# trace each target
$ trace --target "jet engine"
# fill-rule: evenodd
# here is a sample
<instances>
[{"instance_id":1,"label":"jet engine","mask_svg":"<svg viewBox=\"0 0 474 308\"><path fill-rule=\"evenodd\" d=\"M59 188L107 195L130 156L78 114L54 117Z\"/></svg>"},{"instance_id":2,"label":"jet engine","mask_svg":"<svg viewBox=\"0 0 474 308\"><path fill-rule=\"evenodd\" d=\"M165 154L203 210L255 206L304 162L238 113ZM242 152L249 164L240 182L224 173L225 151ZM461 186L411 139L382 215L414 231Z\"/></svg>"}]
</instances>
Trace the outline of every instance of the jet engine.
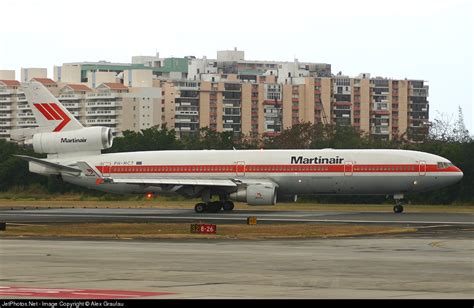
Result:
<instances>
[{"instance_id":1,"label":"jet engine","mask_svg":"<svg viewBox=\"0 0 474 308\"><path fill-rule=\"evenodd\" d=\"M113 138L111 129L107 127L88 127L80 129L62 132L51 132L34 134L33 139L33 148L36 153L56 154L59 153L84 152L97 151L110 148L113 142Z\"/></svg>"},{"instance_id":2,"label":"jet engine","mask_svg":"<svg viewBox=\"0 0 474 308\"><path fill-rule=\"evenodd\" d=\"M254 184L241 188L234 192L229 195L230 199L241 202L245 202L250 205L275 205L277 198L276 185L270 183L266 184Z\"/></svg>"}]
</instances>

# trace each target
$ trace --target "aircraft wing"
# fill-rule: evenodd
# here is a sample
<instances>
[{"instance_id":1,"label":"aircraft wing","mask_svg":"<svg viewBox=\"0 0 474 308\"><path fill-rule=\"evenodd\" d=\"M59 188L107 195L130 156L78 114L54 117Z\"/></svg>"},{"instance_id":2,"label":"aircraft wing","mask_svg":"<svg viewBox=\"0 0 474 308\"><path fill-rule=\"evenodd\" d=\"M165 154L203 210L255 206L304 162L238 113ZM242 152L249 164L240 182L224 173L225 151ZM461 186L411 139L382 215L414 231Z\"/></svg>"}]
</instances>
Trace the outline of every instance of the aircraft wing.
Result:
<instances>
[{"instance_id":1,"label":"aircraft wing","mask_svg":"<svg viewBox=\"0 0 474 308\"><path fill-rule=\"evenodd\" d=\"M42 165L46 167L55 169L60 171L64 171L76 173L80 173L82 171L79 169L68 166L44 160L39 158L22 155L13 155L27 161L36 163L37 164Z\"/></svg>"},{"instance_id":2,"label":"aircraft wing","mask_svg":"<svg viewBox=\"0 0 474 308\"><path fill-rule=\"evenodd\" d=\"M137 178L130 179L122 178L112 178L110 182L117 183L136 184L159 185L180 185L187 186L185 185L198 186L220 186L235 187L238 185L231 180L217 179L195 179L163 178L152 178L154 179L142 178L143 179Z\"/></svg>"},{"instance_id":3,"label":"aircraft wing","mask_svg":"<svg viewBox=\"0 0 474 308\"><path fill-rule=\"evenodd\" d=\"M96 184L107 183L114 183L133 184L156 185L169 185L192 186L211 186L232 187L236 187L238 184L237 180L236 182L229 179L202 179L196 178L192 179L186 178L170 178L166 177L144 178L125 178L107 177L103 177L101 173L94 167L84 161L78 161L77 165L86 176L93 177L97 179Z\"/></svg>"}]
</instances>

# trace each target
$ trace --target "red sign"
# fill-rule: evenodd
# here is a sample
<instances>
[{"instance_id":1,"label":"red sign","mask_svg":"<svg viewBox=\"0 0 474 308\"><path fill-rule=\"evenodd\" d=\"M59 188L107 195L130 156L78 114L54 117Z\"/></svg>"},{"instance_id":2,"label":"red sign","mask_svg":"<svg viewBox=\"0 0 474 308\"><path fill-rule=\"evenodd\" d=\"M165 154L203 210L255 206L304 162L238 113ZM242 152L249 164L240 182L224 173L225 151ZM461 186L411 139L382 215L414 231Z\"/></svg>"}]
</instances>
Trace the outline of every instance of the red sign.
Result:
<instances>
[{"instance_id":1,"label":"red sign","mask_svg":"<svg viewBox=\"0 0 474 308\"><path fill-rule=\"evenodd\" d=\"M216 225L212 224L191 224L191 233L197 233L212 234L216 234Z\"/></svg>"},{"instance_id":2,"label":"red sign","mask_svg":"<svg viewBox=\"0 0 474 308\"><path fill-rule=\"evenodd\" d=\"M4 287L0 286L0 297L19 297L23 296L28 297L43 297L50 298L73 299L128 299L155 296L172 295L177 293L159 292L124 291L122 290L101 290L79 289L66 289L46 288L24 287Z\"/></svg>"}]
</instances>

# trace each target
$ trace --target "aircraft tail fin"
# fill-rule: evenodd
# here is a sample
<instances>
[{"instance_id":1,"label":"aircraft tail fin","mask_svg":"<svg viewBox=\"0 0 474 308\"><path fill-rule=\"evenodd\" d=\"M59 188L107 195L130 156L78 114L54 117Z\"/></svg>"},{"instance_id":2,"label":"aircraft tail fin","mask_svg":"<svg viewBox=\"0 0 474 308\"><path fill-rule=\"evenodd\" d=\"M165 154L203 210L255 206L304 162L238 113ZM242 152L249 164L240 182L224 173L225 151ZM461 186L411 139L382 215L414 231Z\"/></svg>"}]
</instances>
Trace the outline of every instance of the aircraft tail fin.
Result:
<instances>
[{"instance_id":1,"label":"aircraft tail fin","mask_svg":"<svg viewBox=\"0 0 474 308\"><path fill-rule=\"evenodd\" d=\"M22 88L35 117L38 125L41 132L54 132L69 131L83 128L83 125L67 110L49 90L40 83L32 81L32 82L22 84Z\"/></svg>"}]
</instances>

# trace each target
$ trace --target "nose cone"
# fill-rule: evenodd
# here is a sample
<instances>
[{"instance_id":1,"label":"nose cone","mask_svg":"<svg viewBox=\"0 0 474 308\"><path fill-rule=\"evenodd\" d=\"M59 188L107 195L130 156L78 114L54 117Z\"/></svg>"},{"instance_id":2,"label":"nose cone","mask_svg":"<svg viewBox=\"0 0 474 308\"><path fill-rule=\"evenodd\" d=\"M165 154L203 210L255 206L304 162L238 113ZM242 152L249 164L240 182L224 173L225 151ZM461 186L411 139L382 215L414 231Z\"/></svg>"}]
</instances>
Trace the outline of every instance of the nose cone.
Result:
<instances>
[{"instance_id":1,"label":"nose cone","mask_svg":"<svg viewBox=\"0 0 474 308\"><path fill-rule=\"evenodd\" d=\"M455 167L456 169L456 175L455 175L457 180L456 181L456 182L460 181L463 177L463 173L462 170L457 167Z\"/></svg>"}]
</instances>

